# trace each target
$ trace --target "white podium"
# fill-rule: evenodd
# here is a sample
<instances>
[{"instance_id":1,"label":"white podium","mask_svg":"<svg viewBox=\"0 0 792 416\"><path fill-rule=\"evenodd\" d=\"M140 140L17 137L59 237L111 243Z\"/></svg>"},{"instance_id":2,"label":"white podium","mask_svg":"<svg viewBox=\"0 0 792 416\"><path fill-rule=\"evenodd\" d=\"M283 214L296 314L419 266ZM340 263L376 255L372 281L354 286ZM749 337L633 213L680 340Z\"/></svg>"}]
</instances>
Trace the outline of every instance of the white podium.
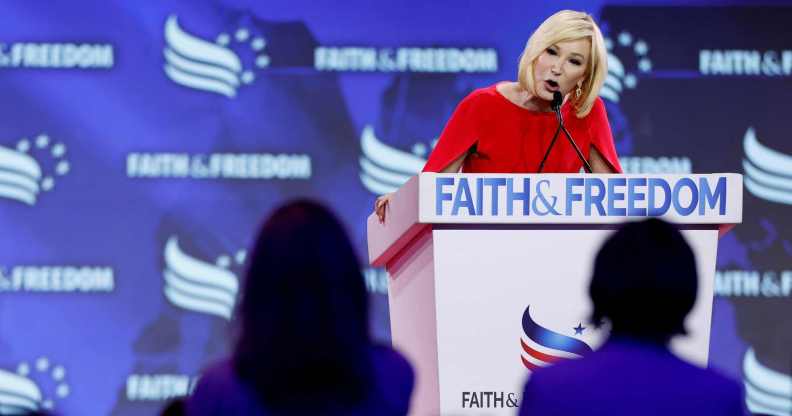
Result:
<instances>
[{"instance_id":1,"label":"white podium","mask_svg":"<svg viewBox=\"0 0 792 416\"><path fill-rule=\"evenodd\" d=\"M598 347L607 338L607 328L596 329L587 322L591 309L587 293L594 256L604 239L621 222L656 216L678 224L696 255L700 281L698 299L686 323L690 336L673 339L672 348L677 355L705 367L707 363L718 236L742 220L742 176L735 174L682 175L580 175L422 174L411 179L392 197L384 226L373 214L367 221L370 264L386 267L389 274L389 302L393 345L407 356L416 370L417 382L411 405L411 415L515 414L524 382L533 369L564 359L572 359Z\"/></svg>"}]
</instances>

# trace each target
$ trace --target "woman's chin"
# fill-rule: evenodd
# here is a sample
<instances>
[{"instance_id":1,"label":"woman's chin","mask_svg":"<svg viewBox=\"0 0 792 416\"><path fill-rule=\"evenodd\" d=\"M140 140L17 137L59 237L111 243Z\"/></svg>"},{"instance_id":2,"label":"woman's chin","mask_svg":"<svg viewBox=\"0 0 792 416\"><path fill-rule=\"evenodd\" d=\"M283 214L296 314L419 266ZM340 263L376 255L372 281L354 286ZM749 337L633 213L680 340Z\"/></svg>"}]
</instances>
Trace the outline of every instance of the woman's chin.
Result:
<instances>
[{"instance_id":1,"label":"woman's chin","mask_svg":"<svg viewBox=\"0 0 792 416\"><path fill-rule=\"evenodd\" d=\"M546 89L538 93L539 98L545 101L552 101L553 99L553 92Z\"/></svg>"}]
</instances>

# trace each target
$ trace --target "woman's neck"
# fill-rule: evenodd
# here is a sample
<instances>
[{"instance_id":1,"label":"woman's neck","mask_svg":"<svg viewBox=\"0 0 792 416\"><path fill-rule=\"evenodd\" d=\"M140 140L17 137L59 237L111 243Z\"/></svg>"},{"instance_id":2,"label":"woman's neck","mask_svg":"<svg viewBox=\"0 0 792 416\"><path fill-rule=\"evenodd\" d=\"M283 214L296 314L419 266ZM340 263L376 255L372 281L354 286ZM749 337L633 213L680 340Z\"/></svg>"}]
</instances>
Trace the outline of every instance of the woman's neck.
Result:
<instances>
[{"instance_id":1,"label":"woman's neck","mask_svg":"<svg viewBox=\"0 0 792 416\"><path fill-rule=\"evenodd\" d=\"M500 90L503 95L510 101L523 108L529 110L541 112L551 112L552 110L550 102L533 95L529 92L521 87L519 83L515 82L509 82L502 84L504 86Z\"/></svg>"}]
</instances>

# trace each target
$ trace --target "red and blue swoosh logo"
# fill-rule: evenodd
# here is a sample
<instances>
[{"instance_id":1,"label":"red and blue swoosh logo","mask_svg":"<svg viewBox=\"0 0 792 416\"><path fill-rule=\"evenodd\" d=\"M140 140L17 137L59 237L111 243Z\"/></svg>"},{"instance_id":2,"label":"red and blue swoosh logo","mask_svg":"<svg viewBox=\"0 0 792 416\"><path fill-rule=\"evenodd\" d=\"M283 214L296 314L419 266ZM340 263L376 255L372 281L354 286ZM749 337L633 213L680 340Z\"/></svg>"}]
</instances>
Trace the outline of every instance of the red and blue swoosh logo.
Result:
<instances>
[{"instance_id":1,"label":"red and blue swoosh logo","mask_svg":"<svg viewBox=\"0 0 792 416\"><path fill-rule=\"evenodd\" d=\"M523 363L526 368L532 371L551 364L560 360L581 357L593 351L591 347L581 340L555 332L540 325L530 316L530 304L523 313L522 322L524 335L521 339L522 352L521 357Z\"/></svg>"}]
</instances>

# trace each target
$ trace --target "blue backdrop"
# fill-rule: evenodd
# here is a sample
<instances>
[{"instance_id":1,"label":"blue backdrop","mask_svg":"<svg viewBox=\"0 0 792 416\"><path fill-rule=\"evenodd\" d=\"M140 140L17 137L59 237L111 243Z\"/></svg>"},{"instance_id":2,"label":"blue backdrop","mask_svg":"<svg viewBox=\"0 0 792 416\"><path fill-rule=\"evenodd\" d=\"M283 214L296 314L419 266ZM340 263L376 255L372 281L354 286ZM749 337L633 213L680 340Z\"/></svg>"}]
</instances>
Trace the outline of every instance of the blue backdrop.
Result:
<instances>
[{"instance_id":1,"label":"blue backdrop","mask_svg":"<svg viewBox=\"0 0 792 416\"><path fill-rule=\"evenodd\" d=\"M247 248L260 221L274 207L292 197L307 196L326 202L340 215L365 260L365 220L377 195L394 189L419 170L456 103L473 89L515 78L518 56L535 26L560 8L582 9L596 15L608 40L609 76L603 94L622 163L628 173L733 172L745 174L744 223L720 241L710 356L711 366L746 384L748 408L771 414L792 415L792 219L792 150L786 112L792 99L792 45L787 32L792 10L781 2L669 2L663 6L601 1L563 1L540 4L503 0L483 2L413 1L376 4L360 1L181 1L151 2L4 2L0 39L0 335L0 411L43 407L66 415L153 414L169 399L189 393L203 365L225 354L234 330L229 324ZM372 307L372 334L383 341L389 337L385 272L363 267Z\"/></svg>"}]
</instances>

